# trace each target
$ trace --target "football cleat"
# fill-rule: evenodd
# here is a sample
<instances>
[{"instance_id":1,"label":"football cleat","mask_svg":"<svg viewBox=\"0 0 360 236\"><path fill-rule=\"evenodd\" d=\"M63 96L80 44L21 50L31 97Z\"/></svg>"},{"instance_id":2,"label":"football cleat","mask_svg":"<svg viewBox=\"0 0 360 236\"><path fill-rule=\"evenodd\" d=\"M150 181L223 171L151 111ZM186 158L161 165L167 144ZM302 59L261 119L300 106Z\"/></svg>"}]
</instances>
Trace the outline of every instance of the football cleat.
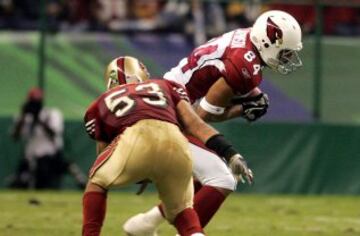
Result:
<instances>
[{"instance_id":1,"label":"football cleat","mask_svg":"<svg viewBox=\"0 0 360 236\"><path fill-rule=\"evenodd\" d=\"M145 215L146 214L140 213L130 218L124 223L123 228L123 229L127 236L158 236L157 231L157 226L159 225L154 224L147 219Z\"/></svg>"}]
</instances>

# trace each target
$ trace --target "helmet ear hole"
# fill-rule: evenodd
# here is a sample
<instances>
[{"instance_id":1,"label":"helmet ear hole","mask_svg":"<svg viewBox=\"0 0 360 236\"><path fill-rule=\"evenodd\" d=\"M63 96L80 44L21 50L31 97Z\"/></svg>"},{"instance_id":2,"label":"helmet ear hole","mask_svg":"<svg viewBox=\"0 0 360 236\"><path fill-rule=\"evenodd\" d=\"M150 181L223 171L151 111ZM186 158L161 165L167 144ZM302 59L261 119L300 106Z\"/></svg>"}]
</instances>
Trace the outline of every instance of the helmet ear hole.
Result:
<instances>
[{"instance_id":1,"label":"helmet ear hole","mask_svg":"<svg viewBox=\"0 0 360 236\"><path fill-rule=\"evenodd\" d=\"M269 48L269 44L267 43L265 43L264 46L265 48Z\"/></svg>"}]
</instances>

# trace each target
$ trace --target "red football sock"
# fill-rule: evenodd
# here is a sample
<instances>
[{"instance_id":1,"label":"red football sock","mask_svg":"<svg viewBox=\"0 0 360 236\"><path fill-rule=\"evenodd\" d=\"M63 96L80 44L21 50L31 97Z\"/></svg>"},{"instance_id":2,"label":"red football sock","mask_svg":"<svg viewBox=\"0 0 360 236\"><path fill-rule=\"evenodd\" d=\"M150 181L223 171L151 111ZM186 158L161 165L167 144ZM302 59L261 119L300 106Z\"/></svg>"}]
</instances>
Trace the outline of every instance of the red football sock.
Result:
<instances>
[{"instance_id":1,"label":"red football sock","mask_svg":"<svg viewBox=\"0 0 360 236\"><path fill-rule=\"evenodd\" d=\"M203 233L202 226L201 228L200 223L197 215L193 208L187 208L181 212L177 215L175 219L174 224L177 229L179 234L182 236L190 236L195 233Z\"/></svg>"},{"instance_id":2,"label":"red football sock","mask_svg":"<svg viewBox=\"0 0 360 236\"><path fill-rule=\"evenodd\" d=\"M226 198L224 195L215 188L210 186L204 186L195 194L194 199L194 209L198 215L201 225L203 228L207 225L210 220L218 210Z\"/></svg>"},{"instance_id":3,"label":"red football sock","mask_svg":"<svg viewBox=\"0 0 360 236\"><path fill-rule=\"evenodd\" d=\"M83 199L83 224L82 235L85 236L99 236L100 234L101 228L105 217L106 209L106 193L98 192L88 192L84 194Z\"/></svg>"}]
</instances>

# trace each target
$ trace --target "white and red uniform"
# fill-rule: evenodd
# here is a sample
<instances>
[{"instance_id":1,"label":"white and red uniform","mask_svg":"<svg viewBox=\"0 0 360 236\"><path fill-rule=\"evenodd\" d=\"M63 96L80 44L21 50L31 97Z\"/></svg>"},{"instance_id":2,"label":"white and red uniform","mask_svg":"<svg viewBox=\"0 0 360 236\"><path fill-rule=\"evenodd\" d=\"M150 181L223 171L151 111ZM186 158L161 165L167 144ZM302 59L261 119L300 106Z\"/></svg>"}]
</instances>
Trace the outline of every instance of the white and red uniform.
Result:
<instances>
[{"instance_id":1,"label":"white and red uniform","mask_svg":"<svg viewBox=\"0 0 360 236\"><path fill-rule=\"evenodd\" d=\"M236 94L245 95L250 92L262 82L262 68L260 56L257 51L253 46L249 38L250 29L239 29L224 34L221 36L213 39L195 49L187 58L182 59L176 67L172 68L169 72L165 73L164 78L181 84L187 88L190 98L193 102L205 96L208 90L220 77L224 77L227 82L233 89Z\"/></svg>"},{"instance_id":2,"label":"white and red uniform","mask_svg":"<svg viewBox=\"0 0 360 236\"><path fill-rule=\"evenodd\" d=\"M223 77L236 94L245 96L260 84L262 80L262 66L260 56L249 39L250 29L239 29L224 34L221 36L213 39L195 49L188 57L181 60L178 65L165 74L164 78L175 82L181 84L186 87L192 103L204 97L209 89L219 78ZM236 183L230 171L222 160L213 153L209 151L202 145L190 138L191 148L193 153L194 175L202 184L232 190L236 189Z\"/></svg>"}]
</instances>

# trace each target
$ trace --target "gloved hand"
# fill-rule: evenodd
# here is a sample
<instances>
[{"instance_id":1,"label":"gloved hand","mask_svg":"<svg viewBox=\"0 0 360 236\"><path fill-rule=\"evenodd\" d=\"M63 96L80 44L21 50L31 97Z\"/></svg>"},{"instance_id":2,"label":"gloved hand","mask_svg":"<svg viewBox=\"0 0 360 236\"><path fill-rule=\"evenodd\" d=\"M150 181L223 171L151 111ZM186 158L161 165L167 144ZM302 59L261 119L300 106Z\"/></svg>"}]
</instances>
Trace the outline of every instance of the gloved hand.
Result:
<instances>
[{"instance_id":1,"label":"gloved hand","mask_svg":"<svg viewBox=\"0 0 360 236\"><path fill-rule=\"evenodd\" d=\"M262 93L252 98L252 100L243 102L242 104L243 108L243 114L242 116L247 120L251 122L256 120L265 115L269 106L269 99L267 95L268 94Z\"/></svg>"},{"instance_id":2,"label":"gloved hand","mask_svg":"<svg viewBox=\"0 0 360 236\"><path fill-rule=\"evenodd\" d=\"M243 108L243 112L242 117L251 122L256 120L265 115L269 106L269 99L267 94L265 93L260 93L259 95L252 97L244 97L246 98L241 97L237 97L233 98L232 102L235 104L241 104Z\"/></svg>"},{"instance_id":3,"label":"gloved hand","mask_svg":"<svg viewBox=\"0 0 360 236\"><path fill-rule=\"evenodd\" d=\"M228 165L237 181L242 181L240 182L245 183L246 181L250 184L252 184L253 180L253 173L251 169L249 168L248 167L246 162L244 158L239 154L234 154L236 155L232 156L228 162Z\"/></svg>"}]
</instances>

